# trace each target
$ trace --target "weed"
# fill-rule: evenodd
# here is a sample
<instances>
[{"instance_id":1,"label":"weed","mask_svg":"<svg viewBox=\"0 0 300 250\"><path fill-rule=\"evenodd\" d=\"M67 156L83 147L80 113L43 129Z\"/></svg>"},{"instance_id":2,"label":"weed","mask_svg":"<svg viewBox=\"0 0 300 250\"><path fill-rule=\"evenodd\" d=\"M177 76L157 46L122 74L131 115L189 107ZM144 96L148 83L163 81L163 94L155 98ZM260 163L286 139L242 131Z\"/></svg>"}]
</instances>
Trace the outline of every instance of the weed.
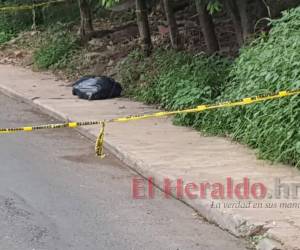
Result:
<instances>
[{"instance_id":1,"label":"weed","mask_svg":"<svg viewBox=\"0 0 300 250\"><path fill-rule=\"evenodd\" d=\"M66 67L75 50L79 47L78 43L76 39L72 33L67 31L61 31L57 32L47 32L52 34L43 35L49 39L42 39L42 45L34 53L34 61L37 68L42 69L54 68L55 69L62 68Z\"/></svg>"},{"instance_id":2,"label":"weed","mask_svg":"<svg viewBox=\"0 0 300 250\"><path fill-rule=\"evenodd\" d=\"M204 102L210 102L216 98L220 93L223 86L224 79L229 71L230 62L226 59L215 57L207 57L204 55L193 55L182 52L178 53L174 51L158 50L149 58L144 58L142 54L135 50L123 65L121 71L122 81L125 86L126 94L146 103L157 104L164 108L169 110L180 109L197 105Z\"/></svg>"}]
</instances>

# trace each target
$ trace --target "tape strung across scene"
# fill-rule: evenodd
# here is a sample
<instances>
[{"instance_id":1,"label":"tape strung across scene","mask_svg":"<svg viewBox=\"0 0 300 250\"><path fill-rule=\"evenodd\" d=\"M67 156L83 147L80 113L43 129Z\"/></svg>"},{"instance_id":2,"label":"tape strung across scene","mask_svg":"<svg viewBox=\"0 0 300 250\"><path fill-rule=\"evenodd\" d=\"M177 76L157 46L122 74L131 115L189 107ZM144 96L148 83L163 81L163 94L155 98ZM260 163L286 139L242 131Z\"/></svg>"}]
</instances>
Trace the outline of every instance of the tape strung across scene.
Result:
<instances>
[{"instance_id":1,"label":"tape strung across scene","mask_svg":"<svg viewBox=\"0 0 300 250\"><path fill-rule=\"evenodd\" d=\"M14 12L19 11L32 10L36 8L45 7L47 7L53 4L66 2L68 0L54 0L50 1L41 3L38 3L30 5L9 6L5 6L1 7L0 5L0 12Z\"/></svg>"},{"instance_id":2,"label":"tape strung across scene","mask_svg":"<svg viewBox=\"0 0 300 250\"><path fill-rule=\"evenodd\" d=\"M225 108L244 106L267 101L279 99L292 96L299 95L300 93L300 88L295 90L285 91L281 91L271 95L261 95L253 97L244 98L240 100L235 101L231 101L218 103L205 105L201 105L194 108L181 110L169 111L161 112L157 112L149 114L135 115L124 117L107 120L95 121L70 122L58 124L48 124L44 125L32 126L13 128L0 128L0 134L7 134L19 132L28 132L41 130L48 129L71 128L75 128L85 126L97 125L101 125L101 129L95 146L96 154L102 158L104 158L103 150L105 123L119 123L142 120L144 119L155 118L170 116L179 114L203 112L207 110L213 110Z\"/></svg>"},{"instance_id":3,"label":"tape strung across scene","mask_svg":"<svg viewBox=\"0 0 300 250\"><path fill-rule=\"evenodd\" d=\"M104 149L103 150L104 138L105 126L105 122L102 122L101 125L100 131L98 137L96 141L95 148L96 155L100 157L101 159L105 158Z\"/></svg>"}]
</instances>

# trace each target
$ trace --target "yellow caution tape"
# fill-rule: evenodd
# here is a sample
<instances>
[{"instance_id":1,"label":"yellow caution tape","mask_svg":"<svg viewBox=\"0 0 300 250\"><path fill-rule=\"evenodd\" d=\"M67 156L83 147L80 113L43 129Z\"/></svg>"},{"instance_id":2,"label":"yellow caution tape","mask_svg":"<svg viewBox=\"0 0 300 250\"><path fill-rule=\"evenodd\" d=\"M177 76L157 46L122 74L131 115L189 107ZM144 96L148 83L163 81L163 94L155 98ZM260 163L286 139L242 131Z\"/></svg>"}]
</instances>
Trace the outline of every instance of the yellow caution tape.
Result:
<instances>
[{"instance_id":1,"label":"yellow caution tape","mask_svg":"<svg viewBox=\"0 0 300 250\"><path fill-rule=\"evenodd\" d=\"M192 113L202 112L207 110L211 110L225 108L241 106L249 105L251 104L263 102L265 101L279 99L285 97L292 96L300 94L300 89L296 89L298 90L286 91L281 91L275 94L271 95L264 95L252 97L245 98L241 100L224 102L220 103L205 105L201 105L195 108L166 112L160 112L149 114L141 115L137 115L119 118L114 119L107 122L124 122L133 121L151 118L175 115L177 114Z\"/></svg>"},{"instance_id":2,"label":"yellow caution tape","mask_svg":"<svg viewBox=\"0 0 300 250\"><path fill-rule=\"evenodd\" d=\"M8 6L0 7L0 12L12 12L28 10L34 10L32 9L43 7L52 5L52 4L65 2L68 0L52 0L54 1L50 1L42 3L38 3L30 5L11 6Z\"/></svg>"},{"instance_id":3,"label":"yellow caution tape","mask_svg":"<svg viewBox=\"0 0 300 250\"><path fill-rule=\"evenodd\" d=\"M105 122L102 122L101 125L100 131L98 137L96 141L95 148L96 155L102 159L106 157L105 156L103 148L104 140L105 126Z\"/></svg>"},{"instance_id":4,"label":"yellow caution tape","mask_svg":"<svg viewBox=\"0 0 300 250\"><path fill-rule=\"evenodd\" d=\"M245 98L240 100L205 105L201 105L194 108L181 110L171 111L159 112L148 114L134 115L102 121L94 121L72 122L57 124L50 124L35 126L31 126L15 128L0 128L0 134L7 134L19 132L29 132L39 130L49 129L70 128L75 128L85 126L97 125L101 125L101 129L97 140L95 148L97 155L103 158L104 156L103 151L104 135L105 123L117 122L121 123L124 122L135 121L152 118L156 118L169 116L178 114L195 113L202 112L208 110L212 110L224 108L235 107L249 105L282 98L291 96L300 95L300 88L295 90L287 91L281 91L275 94L269 95L263 95L252 97Z\"/></svg>"},{"instance_id":5,"label":"yellow caution tape","mask_svg":"<svg viewBox=\"0 0 300 250\"><path fill-rule=\"evenodd\" d=\"M4 134L24 131L27 132L39 130L49 129L70 128L75 128L85 126L98 125L102 125L103 122L109 123L114 122L124 122L135 121L152 118L156 118L175 115L177 114L192 113L202 112L207 110L211 110L232 107L243 106L263 102L265 101L278 99L291 96L300 95L300 89L296 90L288 91L281 91L275 94L271 95L264 95L253 97L246 98L236 101L232 101L213 104L203 105L198 106L194 108L181 110L160 112L157 112L149 114L134 115L103 121L92 121L72 122L56 124L47 124L43 125L22 127L14 128L0 128L0 134Z\"/></svg>"}]
</instances>

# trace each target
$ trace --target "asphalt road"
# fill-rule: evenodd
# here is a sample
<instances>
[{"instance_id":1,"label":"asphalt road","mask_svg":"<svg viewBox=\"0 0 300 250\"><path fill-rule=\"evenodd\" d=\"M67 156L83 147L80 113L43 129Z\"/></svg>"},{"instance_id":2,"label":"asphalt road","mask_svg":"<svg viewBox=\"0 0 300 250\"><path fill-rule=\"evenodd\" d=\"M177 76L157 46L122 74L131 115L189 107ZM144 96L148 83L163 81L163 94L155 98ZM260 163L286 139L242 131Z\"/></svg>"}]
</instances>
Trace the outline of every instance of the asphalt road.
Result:
<instances>
[{"instance_id":1,"label":"asphalt road","mask_svg":"<svg viewBox=\"0 0 300 250\"><path fill-rule=\"evenodd\" d=\"M65 250L72 249L81 250L118 249L122 250L133 249L204 249L225 250L246 249L246 243L239 239L206 222L195 214L193 210L187 207L177 200L157 198L153 200L133 200L131 196L131 180L135 174L110 156L101 161L94 156L94 144L75 131L63 129L54 131L41 131L37 133L22 133L11 135L0 135L0 250L28 250L53 249ZM0 127L6 127L56 122L54 120L20 101L14 100L0 94Z\"/></svg>"}]
</instances>

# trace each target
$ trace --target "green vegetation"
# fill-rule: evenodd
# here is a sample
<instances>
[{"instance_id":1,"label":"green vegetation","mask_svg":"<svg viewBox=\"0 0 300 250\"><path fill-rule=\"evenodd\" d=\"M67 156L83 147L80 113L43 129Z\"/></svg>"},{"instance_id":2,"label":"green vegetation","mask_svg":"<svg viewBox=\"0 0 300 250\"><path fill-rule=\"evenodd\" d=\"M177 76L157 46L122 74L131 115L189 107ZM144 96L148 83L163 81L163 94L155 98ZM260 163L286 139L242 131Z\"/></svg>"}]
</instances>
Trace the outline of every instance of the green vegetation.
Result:
<instances>
[{"instance_id":1,"label":"green vegetation","mask_svg":"<svg viewBox=\"0 0 300 250\"><path fill-rule=\"evenodd\" d=\"M21 32L31 30L34 23L35 24L38 32L28 40L28 36L23 36L27 39L22 39L17 43L22 47L27 47L34 50L34 63L37 68L44 69L54 68L52 69L64 68L69 62L73 53L79 46L75 34L71 29L72 26L79 21L79 8L76 0L72 0L64 3L54 4L45 7L37 8L35 11L35 20L33 20L33 15L31 10L27 10L12 12L4 12L0 13L0 44L2 44L17 36ZM15 3L9 3L4 2L4 6L14 4L11 6L17 6L20 4L32 4L32 1L15 1Z\"/></svg>"},{"instance_id":2,"label":"green vegetation","mask_svg":"<svg viewBox=\"0 0 300 250\"><path fill-rule=\"evenodd\" d=\"M43 34L43 36L40 40L40 44L38 49L34 53L34 61L36 66L40 69L46 69L50 68L50 67L54 69L63 68L69 63L75 50L78 49L79 45L74 34L69 31L61 31L50 29L46 33L48 34Z\"/></svg>"},{"instance_id":3,"label":"green vegetation","mask_svg":"<svg viewBox=\"0 0 300 250\"><path fill-rule=\"evenodd\" d=\"M17 15L14 13L9 13L11 14L5 13L0 13L0 44L4 43L10 40L17 35L20 31L28 29L32 24L32 20L31 13L22 13Z\"/></svg>"},{"instance_id":4,"label":"green vegetation","mask_svg":"<svg viewBox=\"0 0 300 250\"><path fill-rule=\"evenodd\" d=\"M76 0L65 2L55 5L51 5L47 7L41 8L37 8L35 11L35 24L42 28L55 25L56 22L63 23L67 23L79 20L79 9ZM23 11L19 11L13 12L9 11L0 13L0 45L8 41L17 36L19 32L24 31L30 30L33 25L33 16L31 10L27 10ZM14 3L9 3L4 2L1 6L17 6L21 4L32 4L32 1L14 1Z\"/></svg>"},{"instance_id":5,"label":"green vegetation","mask_svg":"<svg viewBox=\"0 0 300 250\"><path fill-rule=\"evenodd\" d=\"M282 18L271 23L272 29L270 33L263 35L243 50L230 69L226 60L218 58L199 56L190 56L182 53L176 54L169 52L154 54L154 59L144 60L136 55L130 57L129 62L134 66L130 69L126 62L123 66L122 74L125 85L130 81L135 82L133 91L129 91L128 95L138 95L138 99L151 103L158 103L166 109L174 109L194 106L200 103L208 103L212 101L227 101L260 94L266 94L281 90L300 88L300 41L299 37L300 21L300 8L285 12ZM207 133L216 135L229 136L256 149L261 158L300 166L300 100L298 96L245 107L227 109L196 114L191 114L179 116L175 120L176 124L191 126ZM219 96L215 95L220 89L223 91ZM142 64L133 63L133 58Z\"/></svg>"},{"instance_id":6,"label":"green vegetation","mask_svg":"<svg viewBox=\"0 0 300 250\"><path fill-rule=\"evenodd\" d=\"M9 33L2 31L0 33L0 44L4 43L11 40L14 36L14 33Z\"/></svg>"},{"instance_id":7,"label":"green vegetation","mask_svg":"<svg viewBox=\"0 0 300 250\"><path fill-rule=\"evenodd\" d=\"M229 72L230 64L229 60L218 57L207 57L204 55L192 55L187 53L163 50L158 50L153 53L152 57L147 58L137 51L131 54L123 65L121 70L122 82L125 87L126 95L133 97L141 101L153 104L160 104L161 107L168 109L180 109L193 106L205 102L210 102L218 96L223 87L224 79Z\"/></svg>"},{"instance_id":8,"label":"green vegetation","mask_svg":"<svg viewBox=\"0 0 300 250\"><path fill-rule=\"evenodd\" d=\"M248 47L242 50L240 57L236 61L234 67L230 74L230 84L223 93L221 97L222 100L229 100L249 96L253 96L282 90L300 88L300 70L299 66L300 62L300 42L299 38L300 18L300 8L285 13L282 19L271 22L272 29L269 35L261 37ZM229 134L235 139L258 149L260 157L274 161L278 161L293 164L300 166L300 100L298 95L294 97L280 100L241 108L237 108L215 112L211 112L204 116L195 118L194 126L216 134Z\"/></svg>"}]
</instances>

